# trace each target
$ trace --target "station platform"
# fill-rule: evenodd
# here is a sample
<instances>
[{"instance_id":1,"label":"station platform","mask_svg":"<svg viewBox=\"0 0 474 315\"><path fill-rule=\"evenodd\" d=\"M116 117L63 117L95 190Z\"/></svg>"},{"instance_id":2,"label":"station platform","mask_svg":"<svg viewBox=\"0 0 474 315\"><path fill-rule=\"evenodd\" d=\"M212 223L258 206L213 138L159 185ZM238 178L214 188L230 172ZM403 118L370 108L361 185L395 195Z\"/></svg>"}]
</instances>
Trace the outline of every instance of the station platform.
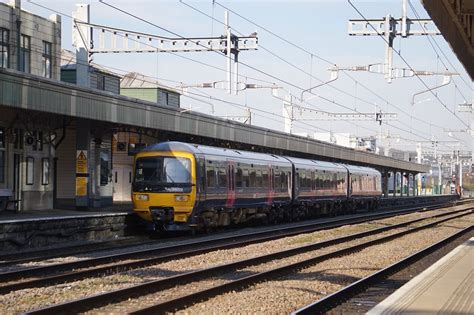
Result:
<instances>
[{"instance_id":1,"label":"station platform","mask_svg":"<svg viewBox=\"0 0 474 315\"><path fill-rule=\"evenodd\" d=\"M132 204L121 204L94 210L87 210L83 211L56 209L28 211L0 211L0 250L5 252L52 246L59 244L72 243L112 239L130 235L137 233L140 221L137 215L133 213Z\"/></svg>"},{"instance_id":2,"label":"station platform","mask_svg":"<svg viewBox=\"0 0 474 315\"><path fill-rule=\"evenodd\" d=\"M367 314L373 315L386 314L474 314L474 238L471 238L438 261L430 267L400 288L368 312Z\"/></svg>"}]
</instances>

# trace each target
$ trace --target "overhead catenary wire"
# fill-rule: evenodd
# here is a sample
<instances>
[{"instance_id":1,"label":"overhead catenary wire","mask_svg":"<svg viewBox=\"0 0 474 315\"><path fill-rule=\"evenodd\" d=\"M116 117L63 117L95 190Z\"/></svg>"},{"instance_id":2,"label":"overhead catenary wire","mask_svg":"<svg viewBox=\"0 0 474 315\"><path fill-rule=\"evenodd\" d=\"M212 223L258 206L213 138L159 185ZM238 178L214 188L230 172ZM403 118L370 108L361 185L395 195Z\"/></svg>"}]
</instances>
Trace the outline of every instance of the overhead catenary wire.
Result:
<instances>
[{"instance_id":1,"label":"overhead catenary wire","mask_svg":"<svg viewBox=\"0 0 474 315\"><path fill-rule=\"evenodd\" d=\"M227 70L211 64L203 62L199 60L185 56L172 52L168 52L166 53L201 65L223 72L226 72ZM66 17L74 20L75 18L68 14L59 11L38 3L32 0L26 0L30 3L34 5ZM240 77L247 78L263 83L270 84L276 84L273 82L269 81L258 78L251 77L247 75L239 75ZM151 48L158 49L158 47L151 45L147 43L139 42L139 43L143 44ZM126 38L129 40L134 42L138 42L136 39L130 38ZM116 35L123 37L120 33ZM86 21L81 21L84 22Z\"/></svg>"},{"instance_id":2,"label":"overhead catenary wire","mask_svg":"<svg viewBox=\"0 0 474 315\"><path fill-rule=\"evenodd\" d=\"M173 31L167 29L149 21L136 15L121 9L104 1L105 0L99 0L99 2L117 10L125 14L133 17L148 24L156 27L173 35L183 39L189 39ZM298 86L293 83L266 72L248 64L243 62L239 62L243 65L250 69L284 83L300 90L304 90L304 88ZM352 110L351 108L337 102L313 93L309 93L315 95L328 102L342 107L347 109ZM361 126L361 128L377 133L376 130L369 129ZM413 134L411 131L404 130L407 132ZM220 4L216 0L216 4ZM217 52L219 55L224 56ZM423 138L427 140L429 138Z\"/></svg>"},{"instance_id":3,"label":"overhead catenary wire","mask_svg":"<svg viewBox=\"0 0 474 315\"><path fill-rule=\"evenodd\" d=\"M127 15L128 15L143 22L158 28L173 35L183 39L192 40L181 35L173 31L167 29L149 21L138 16L132 13L126 11L116 6L110 4L102 0L99 0L99 2ZM301 90L305 90L305 89L293 83L266 72L248 64L243 62L239 63L250 69L264 75L298 89ZM353 109L337 102L313 93L309 93L315 95L328 102L342 107L352 111ZM194 42L198 45L203 45L196 42ZM216 51L215 52L222 56L224 56ZM370 130L373 132L375 130ZM224 57L228 58L227 56Z\"/></svg>"},{"instance_id":4,"label":"overhead catenary wire","mask_svg":"<svg viewBox=\"0 0 474 315\"><path fill-rule=\"evenodd\" d=\"M31 0L28 1L33 4L56 13L59 14L63 15L72 19L74 19L72 16L61 12L50 8L46 6L39 4ZM209 66L216 69L224 71L226 71L227 70L221 68L198 61L191 58L185 57L185 59L196 62L202 65ZM274 84L274 83L268 81L264 81L259 79L253 78L247 75L243 76L243 75L240 76L247 78L252 78L252 80L258 80L261 82L269 83ZM105 1L100 1L100 2L116 9L126 14L128 14L128 13L124 11L109 4L105 3ZM324 129L312 126L313 125L306 124L304 125L310 126L319 130L326 131L330 131L325 129ZM171 31L168 32L170 33L181 38L186 38L178 34ZM254 110L265 112L268 114L274 114L271 112L264 111L256 108L251 108ZM146 44L149 46L154 48L158 48L154 46L152 46L154 45ZM142 20L140 17L134 16L136 18ZM157 26L161 29L165 30L167 29ZM230 104L234 104L235 106L235 103L229 102L227 103ZM177 54L176 53L177 56L182 57L184 57ZM278 115L276 115L282 117L284 116ZM212 99L216 100L216 98Z\"/></svg>"},{"instance_id":5,"label":"overhead catenary wire","mask_svg":"<svg viewBox=\"0 0 474 315\"><path fill-rule=\"evenodd\" d=\"M417 74L413 68L408 62L402 55L401 53L396 50L393 51L400 57L400 58L410 70L414 72L415 76L425 87L438 101L445 109L457 118L462 124L468 128L470 128L468 124L463 120L445 104L444 103L435 92L433 92L423 79ZM370 27L372 27L379 37L388 44L388 43L383 34L379 33L377 29L373 26L357 7L350 1L352 0L347 0L347 1L353 8L362 18L362 19L366 21Z\"/></svg>"},{"instance_id":6,"label":"overhead catenary wire","mask_svg":"<svg viewBox=\"0 0 474 315\"><path fill-rule=\"evenodd\" d=\"M267 116L256 114L256 115L265 119L272 119L267 117L268 116L276 117L281 119L283 116L275 113L259 109L260 108L253 107L246 104L242 104L235 102L233 102L209 95L202 95L203 91L198 91L201 93L193 92L189 92L187 93L193 96L186 95L182 95L185 97L193 99L193 100L202 101L201 99L223 103L228 105L242 109L249 108L257 113L259 112L265 114ZM301 121L294 122L304 126L308 129L312 129L316 131L323 131L330 132L330 130L314 126ZM123 69L115 68L104 66L99 66L103 69L112 69L116 71L127 73L129 71ZM142 78L138 78L136 79L148 83L157 84L157 81L150 80ZM35 53L41 54L43 52L39 49L32 49L31 51ZM71 59L67 57L59 57L61 56L55 58L67 61L70 61ZM167 86L163 84L158 84L163 88L170 89L174 89L173 87ZM418 140L412 139L400 137L402 139L414 142ZM179 82L174 80L167 80L173 82Z\"/></svg>"},{"instance_id":7,"label":"overhead catenary wire","mask_svg":"<svg viewBox=\"0 0 474 315\"><path fill-rule=\"evenodd\" d=\"M251 66L249 66L257 71L265 73L266 75L270 75L262 71ZM338 103L332 100L326 99L326 100L335 104L337 104ZM364 128L365 129L373 132L377 132L372 129ZM64 15L66 15L62 13L54 10L51 10ZM183 37L173 32L170 33L176 34L179 37ZM302 89L302 88L295 85L296 88ZM43 6L44 8L49 9L49 8ZM291 83L287 82L291 85L293 84ZM33 1L29 1L31 2L34 4L36 4L32 2ZM277 79L280 79L276 77L274 77ZM191 58L189 59L193 61ZM103 1L100 2L104 3ZM256 110L255 108L252 109ZM310 126L313 127L314 129L314 126ZM321 128L318 129L322 130ZM247 77L249 76L244 76ZM125 11L124 13L126 13ZM228 101L227 103L229 103ZM240 106L242 106L241 104Z\"/></svg>"},{"instance_id":8,"label":"overhead catenary wire","mask_svg":"<svg viewBox=\"0 0 474 315\"><path fill-rule=\"evenodd\" d=\"M446 71L449 71L449 68L445 63L440 57L438 51L435 47L433 43L436 40L430 35L426 36L426 37L430 45L433 49L438 58L444 67ZM409 6L410 4L411 9L417 18L418 19L420 19L420 16L411 2L411 1L408 0ZM444 54L440 47L438 45L438 48L442 53L446 59L450 64L452 68L455 72L459 72L457 70L447 57ZM462 97L465 101L469 101L468 100L464 95L457 85L455 81L454 85ZM426 31L425 27L420 21L419 23L422 28L424 30L422 31ZM462 75L459 75L460 79L466 83ZM455 79L458 76L453 76L453 82ZM472 87L469 88L472 90Z\"/></svg>"},{"instance_id":9,"label":"overhead catenary wire","mask_svg":"<svg viewBox=\"0 0 474 315\"><path fill-rule=\"evenodd\" d=\"M213 1L218 5L224 9L229 11L246 21L260 28L270 34L278 38L284 42L330 65L337 67L337 64L329 60L314 53L309 51L301 46L292 42L280 35L276 33L256 22L242 15L217 1ZM404 110L384 98L379 94L375 92L362 83L356 79L346 71L341 71L348 77L355 82L357 82L366 90L383 101L384 103L393 107L399 110L406 115L411 119L418 121L427 125L431 125L441 130L445 129L445 127L437 125L419 118L413 116ZM183 2L182 0L179 2Z\"/></svg>"},{"instance_id":10,"label":"overhead catenary wire","mask_svg":"<svg viewBox=\"0 0 474 315\"><path fill-rule=\"evenodd\" d=\"M223 5L219 4L216 0L217 4L256 26L262 28L266 31L287 43L309 54L313 59L314 54L310 52L298 45L292 43L283 37L256 23ZM324 81L292 63L260 44L259 45L260 48L287 64L322 83ZM341 71L343 72L357 84L358 83L365 89L383 100L387 104L392 106L403 112L412 119L415 118L400 108L389 102L360 82L342 70ZM377 105L373 102L368 101L334 86L335 85L329 84L328 85L340 93L347 95L367 104ZM219 23L224 24L224 23L216 19L208 14L189 4L182 0L180 0L180 3ZM399 123L419 133L421 133L431 137L432 135L420 130L415 129L402 121ZM333 103L346 109L360 113L356 109L337 103ZM318 58L328 63L335 65L326 59L322 58ZM318 95L323 100L331 102L331 100ZM234 29L238 34L242 35L242 33L238 31ZM433 124L423 121L421 121L427 124ZM444 129L441 126L439 128Z\"/></svg>"},{"instance_id":11,"label":"overhead catenary wire","mask_svg":"<svg viewBox=\"0 0 474 315\"><path fill-rule=\"evenodd\" d=\"M102 0L100 2L125 14L133 17L148 24L156 27L162 30L164 30L175 36L185 39L188 39L175 32L166 29L136 15L128 12L106 2ZM239 62L243 65L250 69L284 83L300 90L305 90L305 89L293 83L269 73L243 62ZM310 93L321 98L322 99L330 103L347 109L353 111L353 109L338 102L316 94ZM360 126L352 122L349 122L361 128L369 131L377 134L377 131L366 127ZM409 133L414 134L410 131L404 130ZM315 105L309 104L313 107ZM427 137L423 139L428 139Z\"/></svg>"}]
</instances>

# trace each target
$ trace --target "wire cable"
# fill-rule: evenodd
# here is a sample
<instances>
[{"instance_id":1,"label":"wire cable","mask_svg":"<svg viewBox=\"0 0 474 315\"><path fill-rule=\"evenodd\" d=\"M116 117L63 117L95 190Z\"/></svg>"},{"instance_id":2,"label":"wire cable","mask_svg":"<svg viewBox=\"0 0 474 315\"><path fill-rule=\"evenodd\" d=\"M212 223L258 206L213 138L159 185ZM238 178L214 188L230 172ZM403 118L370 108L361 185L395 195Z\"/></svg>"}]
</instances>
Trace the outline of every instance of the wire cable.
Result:
<instances>
[{"instance_id":1,"label":"wire cable","mask_svg":"<svg viewBox=\"0 0 474 315\"><path fill-rule=\"evenodd\" d=\"M470 128L468 124L463 120L454 112L439 98L437 94L432 91L426 83L415 71L407 61L401 54L401 53L396 50L394 50L395 52L405 64L409 69L415 73L415 75L419 80L430 92L446 110L452 114L464 125L468 128ZM380 38L381 38L388 44L387 40L386 40L382 34L378 32L378 31L368 20L361 12L351 1L352 0L347 0L348 2L353 8L362 18L364 20L370 25Z\"/></svg>"}]
</instances>

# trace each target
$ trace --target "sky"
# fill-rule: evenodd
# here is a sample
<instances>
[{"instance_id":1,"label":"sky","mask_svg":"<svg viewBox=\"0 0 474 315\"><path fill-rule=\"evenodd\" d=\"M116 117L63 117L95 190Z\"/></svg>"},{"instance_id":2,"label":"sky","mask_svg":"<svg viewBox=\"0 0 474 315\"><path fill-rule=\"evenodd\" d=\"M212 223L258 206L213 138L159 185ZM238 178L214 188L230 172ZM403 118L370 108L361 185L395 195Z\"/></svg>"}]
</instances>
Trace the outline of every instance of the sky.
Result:
<instances>
[{"instance_id":1,"label":"sky","mask_svg":"<svg viewBox=\"0 0 474 315\"><path fill-rule=\"evenodd\" d=\"M181 107L220 117L245 116L247 106L252 113L252 124L271 129L283 131L283 101L273 96L269 87L278 87L278 97L290 95L300 97L303 90L329 80L330 76L328 69L336 65L341 68L380 63L384 60L385 41L379 36L348 36L348 20L362 18L355 8L367 19L378 19L390 14L396 18L401 16L401 0L351 1L354 6L343 0L271 1L267 0L243 1L208 0L204 1L147 1L103 0L129 14L121 12L98 1L82 1L90 5L91 22L98 24L168 37L216 37L224 34L224 8L230 9L230 25L234 34L250 34L257 31L259 50L240 52L239 82L260 84L263 88L242 90L238 95L229 95L224 89L187 89L193 97L181 96ZM473 83L442 36L412 36L408 38L396 37L394 47L400 54L394 53L394 67L441 72L446 70L459 73L449 85L434 90L435 94L428 93L415 94L440 85L443 76L426 76L394 79L390 85L381 74L341 71L337 80L312 90L313 94L305 94L305 104L295 100L295 105L322 111L340 113L371 113L376 110L388 113L397 113L397 120L384 122L381 126L376 121L294 121L293 133L311 134L324 132L343 133L364 137L384 135L383 144L399 149L414 150L419 142L425 151L435 150L432 140L438 141L436 149L440 152L451 152L455 149L471 150L472 138L465 131L471 123L473 114L458 112L458 104L473 101ZM200 52L192 53L94 54L93 61L120 73L135 71L153 78L164 85L176 88L182 85L193 85L226 80L226 57L219 53ZM23 0L23 8L46 17L56 12L62 15L62 47L73 51L71 41L71 15L77 1ZM429 18L419 0L411 0L408 9L408 18ZM132 17L130 13L143 20Z\"/></svg>"}]
</instances>

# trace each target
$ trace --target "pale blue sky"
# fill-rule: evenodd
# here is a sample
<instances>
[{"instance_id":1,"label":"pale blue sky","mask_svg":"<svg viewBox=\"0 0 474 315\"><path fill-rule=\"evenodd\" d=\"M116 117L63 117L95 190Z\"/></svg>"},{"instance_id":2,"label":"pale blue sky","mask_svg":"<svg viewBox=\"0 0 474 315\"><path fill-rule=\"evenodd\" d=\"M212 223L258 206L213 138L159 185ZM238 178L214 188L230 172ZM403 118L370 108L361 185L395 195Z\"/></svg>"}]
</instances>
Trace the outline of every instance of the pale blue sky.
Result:
<instances>
[{"instance_id":1,"label":"pale blue sky","mask_svg":"<svg viewBox=\"0 0 474 315\"><path fill-rule=\"evenodd\" d=\"M261 1L217 1L294 43L340 66L350 66L384 62L384 41L379 37L351 37L347 35L347 20L360 18L359 14L345 1ZM387 84L382 75L351 72L351 76L360 82L356 83L344 75L332 85L364 100L362 101L343 94L328 86L315 90L324 97L361 112L374 111L375 103L386 112L397 112L399 121L389 122L394 126L382 125L382 133L388 132L406 139L423 140L430 139L432 134L437 140L452 140L443 129L465 129L462 123L429 94L420 95L416 100L430 100L411 106L412 95L426 88L417 78L396 79L392 84ZM233 29L244 34L258 31L261 50L241 53L240 60L244 63L303 88L317 84L317 80L291 67L262 49L264 47L322 80L329 79L328 64L287 44L237 16L230 14L230 22ZM94 61L103 65L129 71L137 71L147 75L173 81L159 81L165 85L176 86L173 80L189 84L225 80L225 73L169 54L131 54L113 55L94 55ZM193 10L179 1L125 1L109 0L111 4L185 37L220 36L223 32L223 25ZM270 91L265 89L244 91L237 96L229 95L222 91L206 89L194 93L206 93L227 101L250 106L254 114L253 124L283 131L282 102L270 95ZM394 45L413 68L420 70L443 71L443 65L425 37L415 36L405 39L396 39ZM173 36L108 7L98 1L82 1L91 5L91 21L95 23L171 37ZM458 89L452 84L439 90L437 95L449 109L455 111L457 104L464 101L463 94L469 103L473 99L472 82L442 37L437 35L436 40L450 61L460 73L465 82L458 78L454 80ZM348 132L361 136L374 135L381 130L376 122L307 122L303 124L295 122L295 131L308 133L321 132L318 128L335 132ZM389 13L396 17L401 16L401 0L369 1L353 1L354 5L368 18L381 18ZM225 15L222 7L209 1L183 1L221 21ZM181 55L225 69L226 59L214 53L189 53ZM274 83L298 95L302 91L240 65L240 74ZM39 4L69 14L74 10L75 1L36 0ZM243 115L244 110L213 100L216 116ZM326 111L345 112L349 110L315 97L310 101L313 106ZM71 49L71 20L63 15L63 48ZM192 106L195 110L210 114L211 106L183 97L182 106L186 108ZM28 10L46 17L53 13L23 0L23 6ZM425 19L428 15L418 0L411 0L417 12ZM440 83L441 77L422 77L426 84L434 86ZM471 138L466 134L456 134L466 146L471 144ZM360 87L361 82L384 98L379 98ZM394 66L406 67L400 58L394 53ZM458 113L460 119L469 124L471 119L470 114ZM413 119L409 117L418 117L434 126ZM441 54L440 59L454 71ZM448 151L452 149L444 145L439 149ZM406 114L393 107L390 103L402 109ZM409 6L409 17L415 18ZM255 83L250 78L247 83ZM432 144L425 144L426 149Z\"/></svg>"}]
</instances>

